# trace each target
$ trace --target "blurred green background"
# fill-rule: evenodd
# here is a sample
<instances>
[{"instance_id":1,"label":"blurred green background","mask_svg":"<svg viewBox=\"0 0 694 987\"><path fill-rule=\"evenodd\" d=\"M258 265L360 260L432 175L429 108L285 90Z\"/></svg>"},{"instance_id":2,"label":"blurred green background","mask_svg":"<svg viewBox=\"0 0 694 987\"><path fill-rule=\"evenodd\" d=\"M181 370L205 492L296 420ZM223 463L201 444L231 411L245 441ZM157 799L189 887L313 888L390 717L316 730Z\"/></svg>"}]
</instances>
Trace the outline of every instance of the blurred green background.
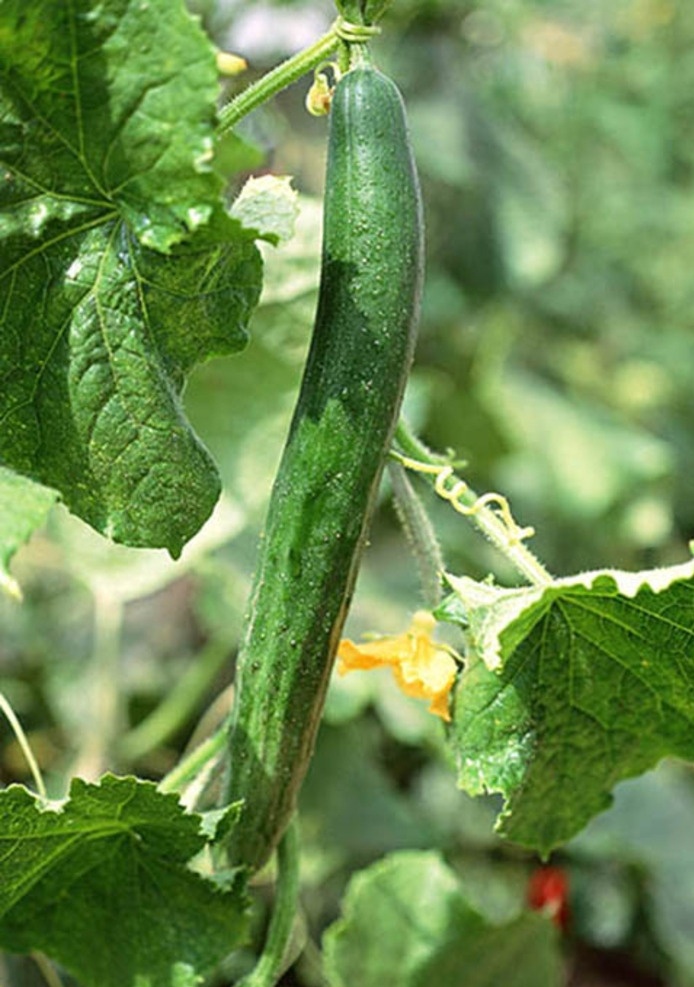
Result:
<instances>
[{"instance_id":1,"label":"blurred green background","mask_svg":"<svg viewBox=\"0 0 694 987\"><path fill-rule=\"evenodd\" d=\"M407 414L428 444L468 460L464 475L479 492L495 490L508 495L518 521L537 529L531 545L555 575L604 566L638 569L685 560L694 534L694 391L690 381L694 351L694 5L678 0L395 0L374 48L376 63L396 79L406 98L423 186L428 241L426 289L417 359L406 401ZM22 719L53 794L62 794L71 773L93 778L109 768L159 778L194 738L196 722L215 723L224 715L258 532L299 380L316 298L326 120L309 117L302 105L310 80L303 80L243 123L243 135L260 149L256 170L292 175L302 201L295 239L281 248L266 248L266 286L246 353L199 369L185 392L188 414L219 462L226 490L216 514L175 565L164 554L111 547L59 509L17 560L14 570L26 593L23 606L0 598L0 686ZM400 696L387 674L368 673L335 682L303 803L304 905L309 945L282 983L311 986L321 984L317 943L350 874L393 849L440 847L461 876L470 899L500 920L518 915L536 861L493 835L495 800L472 800L456 791L442 745L442 726L417 702ZM689 767L669 764L619 787L615 805L556 858L571 880L571 923L563 941L567 983L574 987L694 985L694 788ZM335 15L329 3L200 0L191 4L220 48L244 53L251 65L234 90L321 34ZM421 602L418 577L385 490L348 624L351 634L401 632ZM451 571L512 583L516 577L464 520L422 490ZM0 781L28 781L26 766L6 724L0 730ZM29 963L6 958L0 984L16 987L42 982Z\"/></svg>"}]
</instances>

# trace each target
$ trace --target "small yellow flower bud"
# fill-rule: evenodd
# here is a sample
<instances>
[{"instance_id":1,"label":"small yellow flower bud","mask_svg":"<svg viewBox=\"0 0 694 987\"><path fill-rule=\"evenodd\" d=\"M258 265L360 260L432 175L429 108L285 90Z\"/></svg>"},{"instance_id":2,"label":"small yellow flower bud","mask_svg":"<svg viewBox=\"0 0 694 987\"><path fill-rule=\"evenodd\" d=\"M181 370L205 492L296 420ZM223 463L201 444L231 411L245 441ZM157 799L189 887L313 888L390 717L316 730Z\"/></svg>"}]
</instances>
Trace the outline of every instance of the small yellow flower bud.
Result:
<instances>
[{"instance_id":1,"label":"small yellow flower bud","mask_svg":"<svg viewBox=\"0 0 694 987\"><path fill-rule=\"evenodd\" d=\"M226 76L235 76L244 72L248 66L246 60L242 57L228 52L218 51L216 55L216 59L217 69L220 74Z\"/></svg>"},{"instance_id":2,"label":"small yellow flower bud","mask_svg":"<svg viewBox=\"0 0 694 987\"><path fill-rule=\"evenodd\" d=\"M324 73L318 72L314 75L314 81L307 94L305 102L306 108L311 115L316 116L323 116L329 114L332 96L332 90L327 77Z\"/></svg>"}]
</instances>

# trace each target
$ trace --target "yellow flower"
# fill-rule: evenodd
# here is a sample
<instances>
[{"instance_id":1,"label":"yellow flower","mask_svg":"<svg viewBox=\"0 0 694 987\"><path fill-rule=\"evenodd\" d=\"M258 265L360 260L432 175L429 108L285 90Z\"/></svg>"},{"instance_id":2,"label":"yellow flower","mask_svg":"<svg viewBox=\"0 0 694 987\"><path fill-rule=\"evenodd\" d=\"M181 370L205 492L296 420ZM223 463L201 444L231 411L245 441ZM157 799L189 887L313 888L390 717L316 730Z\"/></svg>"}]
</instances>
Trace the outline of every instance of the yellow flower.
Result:
<instances>
[{"instance_id":1,"label":"yellow flower","mask_svg":"<svg viewBox=\"0 0 694 987\"><path fill-rule=\"evenodd\" d=\"M449 722L448 696L455 680L457 664L450 650L432 640L431 635L437 622L429 612L418 611L413 617L409 630L401 635L381 638L358 646L346 638L341 641L338 650L338 672L342 675L355 670L366 670L390 665L398 685L407 695L430 700L429 711Z\"/></svg>"}]
</instances>

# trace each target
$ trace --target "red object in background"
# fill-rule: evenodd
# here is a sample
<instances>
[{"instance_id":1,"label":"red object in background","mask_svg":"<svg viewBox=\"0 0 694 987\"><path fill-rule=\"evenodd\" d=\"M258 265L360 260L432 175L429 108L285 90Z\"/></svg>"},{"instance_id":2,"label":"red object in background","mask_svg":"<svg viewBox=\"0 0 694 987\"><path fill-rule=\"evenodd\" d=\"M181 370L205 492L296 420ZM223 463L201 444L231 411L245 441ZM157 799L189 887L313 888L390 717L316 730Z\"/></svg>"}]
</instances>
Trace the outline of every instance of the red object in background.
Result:
<instances>
[{"instance_id":1,"label":"red object in background","mask_svg":"<svg viewBox=\"0 0 694 987\"><path fill-rule=\"evenodd\" d=\"M562 930L567 931L570 916L568 903L569 885L567 874L561 868L550 866L544 866L536 869L530 876L527 891L527 902L530 908L544 913Z\"/></svg>"}]
</instances>

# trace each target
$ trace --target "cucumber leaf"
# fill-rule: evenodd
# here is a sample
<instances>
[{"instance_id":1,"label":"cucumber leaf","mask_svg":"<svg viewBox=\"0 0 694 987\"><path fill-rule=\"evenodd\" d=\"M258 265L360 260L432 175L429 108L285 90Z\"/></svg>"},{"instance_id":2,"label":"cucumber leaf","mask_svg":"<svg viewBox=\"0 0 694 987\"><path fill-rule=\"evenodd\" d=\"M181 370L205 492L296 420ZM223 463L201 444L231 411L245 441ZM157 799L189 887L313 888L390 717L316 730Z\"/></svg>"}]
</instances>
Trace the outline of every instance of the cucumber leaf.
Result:
<instances>
[{"instance_id":1,"label":"cucumber leaf","mask_svg":"<svg viewBox=\"0 0 694 987\"><path fill-rule=\"evenodd\" d=\"M205 846L201 817L184 812L175 795L160 794L153 783L107 775L97 786L74 779L68 801L48 806L21 786L12 786L0 793L0 946L14 952L43 951L77 977L85 987L122 987L139 984L155 987L194 983L240 942L245 932L244 901L241 891L223 890L190 869L186 863Z\"/></svg>"},{"instance_id":2,"label":"cucumber leaf","mask_svg":"<svg viewBox=\"0 0 694 987\"><path fill-rule=\"evenodd\" d=\"M324 939L326 973L330 987L426 987L434 982L441 987L496 987L500 982L511 987L557 987L562 982L561 963L555 930L544 916L529 913L503 925L494 925L467 901L462 884L436 853L407 851L393 854L352 878L344 899L343 916L327 930Z\"/></svg>"},{"instance_id":3,"label":"cucumber leaf","mask_svg":"<svg viewBox=\"0 0 694 987\"><path fill-rule=\"evenodd\" d=\"M262 266L252 235L222 210L222 181L212 168L217 81L213 48L178 0L116 0L112 3L8 0L0 6L0 163L6 178L0 187L0 249L3 255L0 329L0 464L58 491L69 508L101 532L132 546L166 547L175 556L208 517L220 492L216 467L184 417L180 400L186 374L207 357L239 351L246 343L246 325L259 293Z\"/></svg>"},{"instance_id":4,"label":"cucumber leaf","mask_svg":"<svg viewBox=\"0 0 694 987\"><path fill-rule=\"evenodd\" d=\"M437 615L463 628L467 662L456 688L450 742L457 764L459 785L471 794L499 791L507 800L497 828L506 837L545 854L577 833L592 816L609 806L611 791L618 781L645 772L666 755L694 759L694 563L638 573L605 570L557 580L545 588L503 589L448 575L452 591Z\"/></svg>"}]
</instances>

